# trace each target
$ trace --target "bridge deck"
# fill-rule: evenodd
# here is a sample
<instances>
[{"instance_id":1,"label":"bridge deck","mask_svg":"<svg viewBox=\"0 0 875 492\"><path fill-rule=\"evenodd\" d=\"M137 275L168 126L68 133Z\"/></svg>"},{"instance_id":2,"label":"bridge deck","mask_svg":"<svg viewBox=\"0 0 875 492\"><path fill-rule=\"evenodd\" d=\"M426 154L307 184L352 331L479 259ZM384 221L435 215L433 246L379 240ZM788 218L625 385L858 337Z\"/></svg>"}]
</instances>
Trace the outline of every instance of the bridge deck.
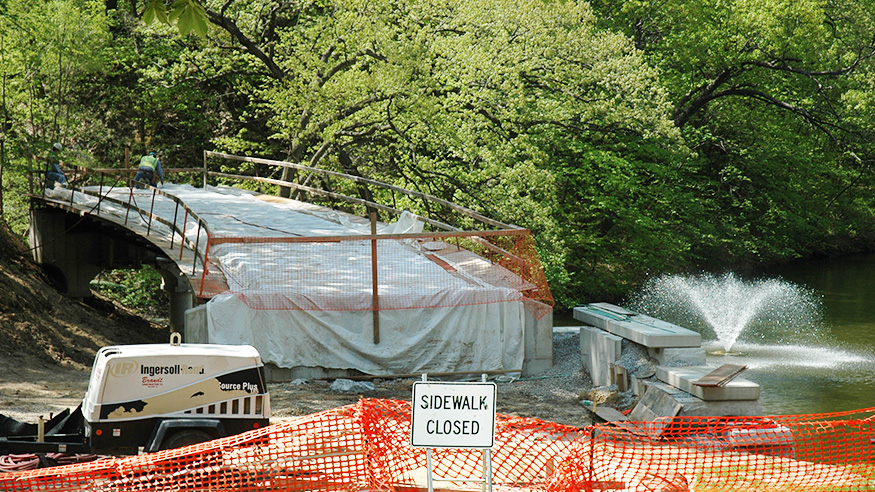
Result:
<instances>
[{"instance_id":1,"label":"bridge deck","mask_svg":"<svg viewBox=\"0 0 875 492\"><path fill-rule=\"evenodd\" d=\"M151 192L144 190L131 190L127 188L111 188L87 187L82 189L95 194L76 193L64 188L47 191L44 200L53 205L81 215L90 215L97 216L147 240L163 251L168 259L174 261L190 283L195 294L199 297L210 297L213 293L228 290L228 285L222 270L207 261L207 273L204 272L202 257L203 250L200 246L206 245L206 238L201 236L205 242L201 245L186 240L178 234L171 234L171 228L157 220L150 220L150 211L158 217L173 223L175 214L178 229L182 230L186 219L184 212L180 215L174 202L157 194L153 205ZM131 207L123 206L131 202ZM195 248L200 250L196 255ZM103 196L103 200L96 197Z\"/></svg>"},{"instance_id":2,"label":"bridge deck","mask_svg":"<svg viewBox=\"0 0 875 492\"><path fill-rule=\"evenodd\" d=\"M208 298L225 291L277 294L293 291L347 299L334 306L314 306L318 308L370 309L374 306L362 304L373 292L372 277L371 242L341 240L370 235L370 222L364 218L308 203L226 187L197 188L186 185L167 185L161 190L169 196L147 190L89 187L72 195L68 189L50 190L46 198L82 214L93 214L146 238L165 252L188 278L198 296ZM379 290L384 309L393 295L399 307L410 307L411 292L418 291L420 296L472 295L471 288L501 297L535 289L534 285L492 261L447 242L423 239L419 241L379 241ZM378 234L396 234L421 231L421 223L410 217L402 217L397 223L378 225ZM191 216L178 202L184 203L205 225ZM475 299L456 299L463 304L483 302ZM207 260L206 274L203 267L204 256ZM313 296L304 294L312 302Z\"/></svg>"}]
</instances>

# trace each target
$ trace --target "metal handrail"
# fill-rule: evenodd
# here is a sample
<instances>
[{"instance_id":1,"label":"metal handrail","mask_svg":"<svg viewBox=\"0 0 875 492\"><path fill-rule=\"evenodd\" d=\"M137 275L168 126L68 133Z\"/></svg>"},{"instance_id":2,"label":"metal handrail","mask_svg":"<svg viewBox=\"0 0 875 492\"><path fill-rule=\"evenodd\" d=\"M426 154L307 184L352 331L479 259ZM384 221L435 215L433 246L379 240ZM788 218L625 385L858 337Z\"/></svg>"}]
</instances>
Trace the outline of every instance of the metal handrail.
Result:
<instances>
[{"instance_id":1,"label":"metal handrail","mask_svg":"<svg viewBox=\"0 0 875 492\"><path fill-rule=\"evenodd\" d=\"M203 291L203 282L208 270L208 245L203 255L199 250L199 242L202 231L207 237L207 244L209 245L213 233L205 220L189 207L179 198L158 188L145 184L152 193L149 211L136 204L133 197L133 186L137 183L133 180L128 178L128 184L131 189L127 200L121 200L116 198L103 193L103 179L106 174L116 174L99 171L100 179L100 190L96 192L75 186L64 186L71 191L70 206L72 206L76 192L95 197L99 200L95 208L99 216L99 206L104 201L115 203L126 210L125 220L123 225L127 227L130 210L134 210L141 217L146 217L147 237L151 235L152 225L153 220L163 224L170 229L170 251L174 248L176 234L180 237L180 260L182 256L185 245L193 252L193 258L191 274L193 277L196 273L199 258L202 266L201 295ZM175 202L175 209L173 222L153 213L154 201L157 194ZM197 236L194 241L188 238L185 229L190 215L196 221L198 228ZM182 228L176 226L176 221L180 207L186 212L186 218Z\"/></svg>"},{"instance_id":2,"label":"metal handrail","mask_svg":"<svg viewBox=\"0 0 875 492\"><path fill-rule=\"evenodd\" d=\"M283 161L241 156L210 151L204 151L204 182L206 183L207 176L217 176L242 178L238 175L230 175L209 171L207 167L207 157L217 157L232 160L290 168L348 180L361 184L367 184L421 199L427 202L432 202L454 210L479 222L501 229L524 229L518 226L504 223L485 216L475 211L429 194L407 189L375 180L334 171ZM269 180L270 184L323 194L331 193L325 191L307 187L303 185L282 180ZM362 204L385 209L383 205L340 194L336 194L332 197L353 203ZM460 230L442 223L441 228L452 227L448 230ZM268 178L260 178L255 181L260 181Z\"/></svg>"},{"instance_id":3,"label":"metal handrail","mask_svg":"<svg viewBox=\"0 0 875 492\"><path fill-rule=\"evenodd\" d=\"M212 176L244 180L280 186L286 186L308 192L346 201L352 203L366 206L400 215L402 211L392 207L358 198L307 186L276 179L253 176L236 175L209 171L207 175ZM451 231L460 231L462 230L439 221L425 217L419 217L420 220L440 229Z\"/></svg>"},{"instance_id":4,"label":"metal handrail","mask_svg":"<svg viewBox=\"0 0 875 492\"><path fill-rule=\"evenodd\" d=\"M519 264L525 264L525 260L483 239L492 232L509 231L520 231L524 228L499 222L469 209L431 195L403 188L367 178L282 161L238 156L204 150L204 168L174 168L164 170L168 172L195 172L203 174L203 182L206 187L208 177L215 177L256 182L290 188L380 210L399 215L403 212L390 206L363 199L283 180L210 171L207 166L207 156L297 169L348 180L361 184L373 185L383 189L401 193L447 207L484 224L497 227L500 231L467 231L427 217L417 217L417 219L438 229L449 232L391 235L365 236L364 239L410 239L416 237L457 237L461 234L496 253L500 254ZM92 169L85 172L100 174L100 191L96 192L75 186L65 185L71 191L70 206L72 206L76 191L98 198L97 211L103 199L116 204L126 210L124 226L128 224L128 216L131 210L146 218L146 236L151 235L152 219L170 228L170 249L173 250L176 234L180 237L180 261L186 246L193 252L192 277L196 274L198 260L202 263L201 294L208 269L210 245L226 242L234 242L238 239L214 235L206 221L190 208L179 198L156 187L146 185L152 192L149 211L135 204L133 190L135 180L127 179L131 191L126 202L103 193L104 176L130 174L137 169ZM153 213L154 199L158 195L173 201L176 205L172 222ZM188 225L189 216L197 222L197 236L193 241L188 238L185 231ZM204 253L199 252L201 231L205 233L207 242ZM181 228L176 225L180 207L185 211L185 217ZM320 241L327 238L301 238L301 240Z\"/></svg>"},{"instance_id":5,"label":"metal handrail","mask_svg":"<svg viewBox=\"0 0 875 492\"><path fill-rule=\"evenodd\" d=\"M341 200L347 202L366 206L400 215L401 211L391 207L363 199L311 187L287 181L260 177L238 175L209 171L207 158L212 156L232 160L284 167L313 172L319 174L344 179L362 184L370 184L381 188L419 198L427 202L433 202L456 211L477 221L497 228L501 230L524 230L524 228L514 225L503 223L482 215L470 209L431 195L366 178L289 162L241 156L205 150L203 160L203 181L205 187L209 176L235 179L242 179L269 184L288 187ZM475 234L471 236L472 240L492 251L506 256L516 261L516 255L492 244ZM443 230L460 232L463 230L427 217L416 217L421 221Z\"/></svg>"}]
</instances>

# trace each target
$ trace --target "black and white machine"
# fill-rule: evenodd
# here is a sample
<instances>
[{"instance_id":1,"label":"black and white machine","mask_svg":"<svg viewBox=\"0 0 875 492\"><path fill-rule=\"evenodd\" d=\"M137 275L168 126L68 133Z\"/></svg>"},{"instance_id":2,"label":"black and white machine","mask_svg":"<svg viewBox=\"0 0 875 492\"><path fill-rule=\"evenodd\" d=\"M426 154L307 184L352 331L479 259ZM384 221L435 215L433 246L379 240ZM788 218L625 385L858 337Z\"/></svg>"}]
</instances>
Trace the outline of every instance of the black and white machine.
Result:
<instances>
[{"instance_id":1,"label":"black and white machine","mask_svg":"<svg viewBox=\"0 0 875 492\"><path fill-rule=\"evenodd\" d=\"M25 453L51 453L135 454L179 447L232 435L269 425L270 399L265 383L263 363L257 350L247 345L181 344L177 333L168 344L120 345L101 348L96 355L88 387L80 407L36 424L28 424L0 415L0 454Z\"/></svg>"}]
</instances>

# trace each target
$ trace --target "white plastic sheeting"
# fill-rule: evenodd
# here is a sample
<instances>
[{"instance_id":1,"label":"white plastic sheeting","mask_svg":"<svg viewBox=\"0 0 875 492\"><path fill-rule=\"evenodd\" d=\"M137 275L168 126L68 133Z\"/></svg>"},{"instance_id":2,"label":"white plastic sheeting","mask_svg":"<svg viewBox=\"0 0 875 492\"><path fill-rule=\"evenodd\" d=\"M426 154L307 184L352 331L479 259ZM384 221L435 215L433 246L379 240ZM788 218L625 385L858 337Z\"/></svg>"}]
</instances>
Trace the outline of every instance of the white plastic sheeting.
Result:
<instances>
[{"instance_id":1,"label":"white plastic sheeting","mask_svg":"<svg viewBox=\"0 0 875 492\"><path fill-rule=\"evenodd\" d=\"M209 251L210 259L222 268L231 291L212 298L207 305L208 335L210 343L253 345L266 361L281 367L320 367L330 369L356 369L369 374L504 370L521 370L524 352L524 307L519 290L493 286L464 275L454 275L422 254L418 242L381 240L378 256L379 300L379 343L374 343L373 327L370 240L318 244L310 243L272 245L268 243L216 245ZM207 222L214 236L249 237L306 237L370 235L370 225L366 219L299 201L257 198L255 193L226 187L201 189L186 185L166 185L162 190L176 196ZM145 190L133 190L138 206L182 227L185 219L173 201ZM407 212L392 224L379 224L378 233L420 232L423 224ZM186 234L192 242L200 231L199 248L204 253L206 238L193 222L185 222ZM129 215L125 209L103 201L100 214ZM109 193L116 199L128 201L131 189L120 188ZM170 236L170 228L153 221L152 230ZM66 200L70 192L61 189L51 192ZM337 281L325 282L325 272L330 270ZM96 198L77 195L76 203ZM253 309L268 304L272 309ZM140 216L131 216L131 220L145 220Z\"/></svg>"},{"instance_id":2,"label":"white plastic sheeting","mask_svg":"<svg viewBox=\"0 0 875 492\"><path fill-rule=\"evenodd\" d=\"M212 299L207 306L210 343L235 344L250 344L258 348L264 359L282 367L317 367L337 369L355 369L368 374L379 375L431 372L498 370L520 370L523 359L523 330L524 315L522 303L510 302L440 308L389 310L380 311L380 342L375 345L373 337L373 315L371 311L251 310L234 294L223 294Z\"/></svg>"}]
</instances>

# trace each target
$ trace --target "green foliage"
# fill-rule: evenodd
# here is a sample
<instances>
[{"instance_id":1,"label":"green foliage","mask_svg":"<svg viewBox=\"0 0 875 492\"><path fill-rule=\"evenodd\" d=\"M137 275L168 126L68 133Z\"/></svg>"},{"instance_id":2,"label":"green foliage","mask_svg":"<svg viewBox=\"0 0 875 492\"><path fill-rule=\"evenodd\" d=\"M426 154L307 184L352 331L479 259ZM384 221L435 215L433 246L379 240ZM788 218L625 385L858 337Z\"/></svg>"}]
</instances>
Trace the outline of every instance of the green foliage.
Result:
<instances>
[{"instance_id":1,"label":"green foliage","mask_svg":"<svg viewBox=\"0 0 875 492\"><path fill-rule=\"evenodd\" d=\"M67 165L115 167L155 149L167 167L199 167L203 148L290 161L375 179L445 198L502 221L532 229L559 306L619 298L653 272L721 269L869 248L875 238L875 205L872 200L875 87L871 41L875 20L872 3L843 0L674 1L637 0L545 1L468 0L397 2L390 0L309 0L301 2L186 0L107 4L81 0L53 0L46 5L9 0L0 5L0 81L3 85L0 121L11 120L4 187L26 192L28 166L40 166L52 141L65 143ZM342 194L366 196L466 228L475 225L449 210L432 210L416 199L292 171L281 174L253 164L235 164L226 171L327 186ZM28 209L21 193L5 193L6 218L22 234ZM243 187L288 195L290 190L250 182ZM187 174L173 178L197 183Z\"/></svg>"},{"instance_id":2,"label":"green foliage","mask_svg":"<svg viewBox=\"0 0 875 492\"><path fill-rule=\"evenodd\" d=\"M6 161L3 171L3 213L2 218L14 233L22 239L26 238L29 222L29 214L30 206L27 194L17 191L29 189L27 166L23 159L13 161Z\"/></svg>"},{"instance_id":3,"label":"green foliage","mask_svg":"<svg viewBox=\"0 0 875 492\"><path fill-rule=\"evenodd\" d=\"M582 260L566 252L580 249L571 230L580 196L574 184L561 186L569 171L595 158L593 153L619 137L625 146L665 146L684 153L680 135L668 117L670 105L654 71L626 37L597 29L592 11L582 2L546 3L539 1L518 3L510 10L503 1L416 2L337 2L299 5L288 22L274 22L282 48L274 50L272 60L284 74L256 93L264 103L259 110L270 116L271 138L286 143L290 160L375 178L443 197L508 222L533 229L539 236L555 239L539 241L543 254L568 262L548 269L559 291L590 287L593 282L581 281L568 288L564 279ZM270 27L252 11L253 2L235 2L224 12L253 38ZM593 256L614 248L623 270L634 270L634 262L643 259L628 248L615 248L624 237L637 237L626 232L611 240L601 235L589 240ZM612 194L587 214L606 208L606 201L624 203L624 174L616 174L614 185L599 191ZM429 213L416 201L383 197L419 213ZM241 147L240 141L223 140L224 144ZM338 190L355 195L356 188ZM586 175L597 182L602 174ZM601 281L606 285L612 282L608 274ZM598 168L613 173L615 167Z\"/></svg>"},{"instance_id":4,"label":"green foliage","mask_svg":"<svg viewBox=\"0 0 875 492\"><path fill-rule=\"evenodd\" d=\"M752 2L694 1L670 2L601 0L593 2L603 27L624 30L659 71L673 105L672 118L683 131L685 142L694 152L678 176L706 212L694 227L706 233L690 236L694 265L714 269L776 262L865 247L872 234L866 216L872 215L872 202L868 197L872 184L872 124L859 119L866 105L867 79L872 69L872 6L864 2L842 2L767 0Z\"/></svg>"},{"instance_id":5,"label":"green foliage","mask_svg":"<svg viewBox=\"0 0 875 492\"><path fill-rule=\"evenodd\" d=\"M52 140L60 140L87 110L78 104L75 96L79 84L99 71L105 59L108 21L100 4L84 0L73 2L58 0L37 4L12 0L5 4L4 15L0 16L0 77L3 83L2 101L2 118L12 123L11 131L6 135L12 142L31 154L47 149Z\"/></svg>"},{"instance_id":6,"label":"green foliage","mask_svg":"<svg viewBox=\"0 0 875 492\"><path fill-rule=\"evenodd\" d=\"M97 291L127 307L137 309L143 309L153 307L163 307L167 305L167 294L161 289L162 279L159 273L153 268L147 265L138 270L132 269L113 270L99 275L97 281L93 283Z\"/></svg>"},{"instance_id":7,"label":"green foliage","mask_svg":"<svg viewBox=\"0 0 875 492\"><path fill-rule=\"evenodd\" d=\"M142 16L143 21L148 24L157 22L176 26L180 34L184 36L193 32L201 38L206 38L208 31L208 19L205 10L201 4L192 0L175 0L168 10L164 0L152 0L147 5Z\"/></svg>"}]
</instances>

